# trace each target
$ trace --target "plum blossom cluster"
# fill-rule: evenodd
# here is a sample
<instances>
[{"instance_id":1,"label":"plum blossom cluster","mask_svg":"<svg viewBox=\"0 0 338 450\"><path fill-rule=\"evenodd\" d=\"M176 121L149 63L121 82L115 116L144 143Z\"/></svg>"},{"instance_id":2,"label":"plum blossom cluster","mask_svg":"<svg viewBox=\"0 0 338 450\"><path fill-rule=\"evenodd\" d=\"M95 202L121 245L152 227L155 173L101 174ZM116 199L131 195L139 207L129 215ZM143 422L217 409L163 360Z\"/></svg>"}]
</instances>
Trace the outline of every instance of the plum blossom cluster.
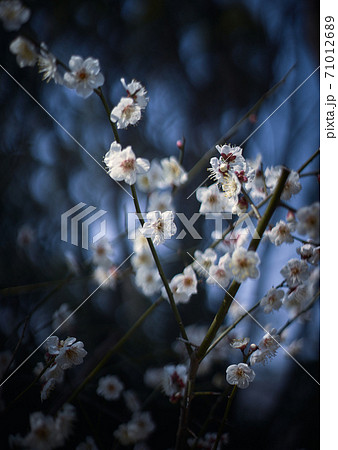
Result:
<instances>
[{"instance_id":1,"label":"plum blossom cluster","mask_svg":"<svg viewBox=\"0 0 338 450\"><path fill-rule=\"evenodd\" d=\"M144 110L148 104L149 98L146 97L147 91L141 83L133 79L131 83L127 84L126 83L124 78L121 78L121 82L126 91L127 97L122 97L119 102L117 106L112 109L111 113L110 118L112 122L116 123L118 129L122 129L126 128L130 125L135 125L141 118L142 110Z\"/></svg>"},{"instance_id":2,"label":"plum blossom cluster","mask_svg":"<svg viewBox=\"0 0 338 450\"><path fill-rule=\"evenodd\" d=\"M45 365L41 361L35 369L35 373L41 376L41 380L43 383L41 393L41 401L47 400L52 390L55 389L57 383L62 383L64 376L64 371L76 365L82 364L84 358L87 354L83 342L77 340L73 337L69 337L65 340L61 340L56 336L51 336L46 340L45 345L46 352L45 355Z\"/></svg>"},{"instance_id":3,"label":"plum blossom cluster","mask_svg":"<svg viewBox=\"0 0 338 450\"><path fill-rule=\"evenodd\" d=\"M58 412L55 417L50 415L46 415L41 412L35 412L31 414L29 418L30 426L30 431L25 436L15 435L11 435L9 438L9 442L11 446L35 450L51 450L51 449L63 447L66 441L72 433L73 426L76 419L76 413L75 408L71 405L66 403Z\"/></svg>"}]
</instances>

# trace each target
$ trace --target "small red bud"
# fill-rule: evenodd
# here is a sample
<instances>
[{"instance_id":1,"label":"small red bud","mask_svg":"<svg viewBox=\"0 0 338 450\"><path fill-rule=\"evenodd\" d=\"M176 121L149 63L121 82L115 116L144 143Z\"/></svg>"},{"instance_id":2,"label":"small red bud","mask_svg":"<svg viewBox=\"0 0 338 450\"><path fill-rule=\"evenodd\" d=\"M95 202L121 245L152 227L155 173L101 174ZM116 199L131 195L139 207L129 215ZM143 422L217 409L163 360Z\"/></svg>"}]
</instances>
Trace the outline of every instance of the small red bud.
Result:
<instances>
[{"instance_id":1,"label":"small red bud","mask_svg":"<svg viewBox=\"0 0 338 450\"><path fill-rule=\"evenodd\" d=\"M176 145L181 151L184 147L184 141L179 139L178 141L177 139Z\"/></svg>"},{"instance_id":2,"label":"small red bud","mask_svg":"<svg viewBox=\"0 0 338 450\"><path fill-rule=\"evenodd\" d=\"M293 211L289 210L286 216L286 221L290 223L290 222L294 222L295 220L295 213Z\"/></svg>"}]
</instances>

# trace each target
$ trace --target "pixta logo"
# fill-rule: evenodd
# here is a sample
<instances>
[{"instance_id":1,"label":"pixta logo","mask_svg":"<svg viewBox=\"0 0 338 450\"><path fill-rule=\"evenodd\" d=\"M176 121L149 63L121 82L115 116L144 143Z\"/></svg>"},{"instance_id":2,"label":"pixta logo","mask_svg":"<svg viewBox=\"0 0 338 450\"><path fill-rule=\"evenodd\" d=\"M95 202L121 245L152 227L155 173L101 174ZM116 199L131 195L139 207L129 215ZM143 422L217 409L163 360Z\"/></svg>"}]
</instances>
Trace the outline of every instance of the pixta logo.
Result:
<instances>
[{"instance_id":1,"label":"pixta logo","mask_svg":"<svg viewBox=\"0 0 338 450\"><path fill-rule=\"evenodd\" d=\"M81 245L81 247L88 250L89 246L89 227L108 212L104 210L97 210L97 208L93 206L89 206L83 209L87 204L81 202L61 215L61 240L69 243L68 235L68 231L70 227L70 243L76 246ZM92 237L92 243L96 242L106 234L106 220L104 219L100 221L100 231ZM81 225L81 242L79 245L79 229ZM96 212L91 215L95 210Z\"/></svg>"}]
</instances>

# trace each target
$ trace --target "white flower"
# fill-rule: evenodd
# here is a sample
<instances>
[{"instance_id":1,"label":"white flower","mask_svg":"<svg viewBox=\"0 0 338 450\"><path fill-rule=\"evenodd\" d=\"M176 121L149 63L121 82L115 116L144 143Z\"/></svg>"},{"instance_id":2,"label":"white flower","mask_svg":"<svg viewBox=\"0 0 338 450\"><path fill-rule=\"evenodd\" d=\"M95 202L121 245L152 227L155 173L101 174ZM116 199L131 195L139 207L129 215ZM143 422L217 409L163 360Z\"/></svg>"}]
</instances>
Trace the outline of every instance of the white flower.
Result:
<instances>
[{"instance_id":1,"label":"white flower","mask_svg":"<svg viewBox=\"0 0 338 450\"><path fill-rule=\"evenodd\" d=\"M152 192L154 193L150 194L149 199L148 209L152 211L157 210L162 212L170 210L174 211L173 210L172 200L172 196L170 192Z\"/></svg>"},{"instance_id":2,"label":"white flower","mask_svg":"<svg viewBox=\"0 0 338 450\"><path fill-rule=\"evenodd\" d=\"M174 223L174 213L171 211L166 211L162 213L159 211L154 211L147 213L146 219L147 219L140 231L145 237L152 239L155 245L158 245L164 242L164 240L169 239L176 233L177 229Z\"/></svg>"},{"instance_id":3,"label":"white flower","mask_svg":"<svg viewBox=\"0 0 338 450\"><path fill-rule=\"evenodd\" d=\"M98 450L98 448L95 443L94 439L90 436L87 436L85 441L79 444L76 448L76 450Z\"/></svg>"},{"instance_id":4,"label":"white flower","mask_svg":"<svg viewBox=\"0 0 338 450\"><path fill-rule=\"evenodd\" d=\"M229 384L233 385L237 385L241 389L245 389L249 387L249 383L253 381L255 377L255 373L247 364L243 363L239 363L238 365L234 364L229 366L226 370L226 379Z\"/></svg>"},{"instance_id":5,"label":"white flower","mask_svg":"<svg viewBox=\"0 0 338 450\"><path fill-rule=\"evenodd\" d=\"M94 251L93 258L93 263L98 265L105 266L111 266L111 258L113 251L112 247L107 238L105 237L104 237L100 239L96 243L92 245L93 253Z\"/></svg>"},{"instance_id":6,"label":"white flower","mask_svg":"<svg viewBox=\"0 0 338 450\"><path fill-rule=\"evenodd\" d=\"M141 107L134 102L132 98L122 97L119 102L117 106L112 109L111 113L110 118L112 122L117 123L117 128L122 129L126 128L130 125L135 125L141 118Z\"/></svg>"},{"instance_id":7,"label":"white flower","mask_svg":"<svg viewBox=\"0 0 338 450\"><path fill-rule=\"evenodd\" d=\"M59 327L63 322L66 322L62 325L64 329L70 326L74 321L74 316L70 314L73 312L71 312L67 303L63 303L53 314L52 318L53 320L52 325L53 329L55 329Z\"/></svg>"},{"instance_id":8,"label":"white flower","mask_svg":"<svg viewBox=\"0 0 338 450\"><path fill-rule=\"evenodd\" d=\"M56 431L54 419L50 415L45 416L42 412L35 412L30 415L30 427L31 429L27 436L24 439L25 448L29 447L28 448L36 450L47 450L55 448L60 446L60 441L56 437Z\"/></svg>"},{"instance_id":9,"label":"white flower","mask_svg":"<svg viewBox=\"0 0 338 450\"><path fill-rule=\"evenodd\" d=\"M216 148L220 154L220 163L225 165L227 171L232 171L233 173L237 172L246 171L246 163L244 158L242 155L242 147L232 147L229 145L224 145L222 146L216 145ZM222 172L226 172L223 169Z\"/></svg>"},{"instance_id":10,"label":"white flower","mask_svg":"<svg viewBox=\"0 0 338 450\"><path fill-rule=\"evenodd\" d=\"M207 187L201 187L197 189L196 194L197 199L201 204L199 212L202 213L206 213L217 212L215 213L224 212L231 212L234 205L234 202L228 199L219 189L217 183Z\"/></svg>"},{"instance_id":11,"label":"white flower","mask_svg":"<svg viewBox=\"0 0 338 450\"><path fill-rule=\"evenodd\" d=\"M148 172L144 174L139 174L136 181L138 188L143 192L149 193L159 187L163 185L162 169L159 163L154 159L150 164L150 168Z\"/></svg>"},{"instance_id":12,"label":"white flower","mask_svg":"<svg viewBox=\"0 0 338 450\"><path fill-rule=\"evenodd\" d=\"M291 259L281 270L280 272L285 279L286 279L287 285L291 288L295 287L308 279L309 275L309 269L307 264L305 261L296 259Z\"/></svg>"},{"instance_id":13,"label":"white flower","mask_svg":"<svg viewBox=\"0 0 338 450\"><path fill-rule=\"evenodd\" d=\"M0 3L0 19L2 20L4 28L8 31L14 31L19 29L23 23L28 21L31 13L29 9L23 5L19 0L2 0Z\"/></svg>"},{"instance_id":14,"label":"white flower","mask_svg":"<svg viewBox=\"0 0 338 450\"><path fill-rule=\"evenodd\" d=\"M296 249L297 253L301 256L302 259L313 265L317 265L319 263L320 255L320 246L316 247L313 245L309 243L310 244L304 244L303 246Z\"/></svg>"},{"instance_id":15,"label":"white flower","mask_svg":"<svg viewBox=\"0 0 338 450\"><path fill-rule=\"evenodd\" d=\"M148 243L146 242L148 248L143 249L139 252L132 256L131 261L131 263L135 271L137 271L142 268L150 268L154 267L154 261L150 250L148 246Z\"/></svg>"},{"instance_id":16,"label":"white flower","mask_svg":"<svg viewBox=\"0 0 338 450\"><path fill-rule=\"evenodd\" d=\"M264 313L268 314L274 310L279 310L282 305L282 301L284 296L284 291L280 289L271 288L267 293L260 301L260 306L264 308L263 309Z\"/></svg>"},{"instance_id":17,"label":"white flower","mask_svg":"<svg viewBox=\"0 0 338 450\"><path fill-rule=\"evenodd\" d=\"M99 379L98 387L96 391L98 395L102 396L107 400L115 400L119 398L124 388L124 384L120 381L118 377L113 375L107 375Z\"/></svg>"},{"instance_id":18,"label":"white flower","mask_svg":"<svg viewBox=\"0 0 338 450\"><path fill-rule=\"evenodd\" d=\"M42 380L47 380L54 379L57 383L61 383L63 381L64 377L64 371L58 364L54 363L46 370L42 377ZM42 367L37 374L38 375L41 371Z\"/></svg>"},{"instance_id":19,"label":"white flower","mask_svg":"<svg viewBox=\"0 0 338 450\"><path fill-rule=\"evenodd\" d=\"M210 284L214 284L220 286L224 288L229 284L231 277L231 272L227 271L221 257L218 265L212 265L209 270L209 276L207 279L207 283Z\"/></svg>"},{"instance_id":20,"label":"white flower","mask_svg":"<svg viewBox=\"0 0 338 450\"><path fill-rule=\"evenodd\" d=\"M146 252L148 251L151 255L151 253L147 239L141 232L140 229L136 229L138 230L135 230L135 236L133 240L133 249L135 253L141 253Z\"/></svg>"},{"instance_id":21,"label":"white flower","mask_svg":"<svg viewBox=\"0 0 338 450\"><path fill-rule=\"evenodd\" d=\"M311 298L313 294L313 285L309 281L304 283L300 284L295 287L290 289L287 293L283 302L284 306L288 308L294 308L298 311L304 308L306 304Z\"/></svg>"},{"instance_id":22,"label":"white flower","mask_svg":"<svg viewBox=\"0 0 338 450\"><path fill-rule=\"evenodd\" d=\"M287 223L282 220L280 220L271 230L266 233L270 240L274 245L278 246L285 242L286 243L293 243L294 239L291 234L295 229L295 224L291 222L292 223Z\"/></svg>"},{"instance_id":23,"label":"white flower","mask_svg":"<svg viewBox=\"0 0 338 450\"><path fill-rule=\"evenodd\" d=\"M148 160L141 158L136 158L131 146L129 146L122 150L122 146L115 141L111 145L110 150L105 154L104 161L108 168L108 173L110 177L117 181L124 181L130 185L134 184L136 181L136 175L140 173L146 173L149 169L150 165Z\"/></svg>"},{"instance_id":24,"label":"white flower","mask_svg":"<svg viewBox=\"0 0 338 450\"><path fill-rule=\"evenodd\" d=\"M163 372L162 385L164 392L170 399L171 403L176 403L182 397L187 380L187 370L186 366L180 364L176 366L172 365L168 365L164 367Z\"/></svg>"},{"instance_id":25,"label":"white flower","mask_svg":"<svg viewBox=\"0 0 338 450\"><path fill-rule=\"evenodd\" d=\"M169 286L173 294L174 299L175 303L187 303L192 295L197 293L197 280L196 275L192 267L190 265L184 269L183 273L175 275L169 284ZM163 297L167 298L167 294L163 286L162 291Z\"/></svg>"},{"instance_id":26,"label":"white flower","mask_svg":"<svg viewBox=\"0 0 338 450\"><path fill-rule=\"evenodd\" d=\"M9 48L11 52L16 55L16 60L20 68L28 66L34 66L36 63L38 55L37 55L35 47L30 41L23 37L19 36L13 41L12 41Z\"/></svg>"},{"instance_id":27,"label":"white flower","mask_svg":"<svg viewBox=\"0 0 338 450\"><path fill-rule=\"evenodd\" d=\"M55 362L63 369L68 369L74 365L78 365L83 362L83 358L87 355L87 351L83 348L84 346L83 342L80 341L76 342L76 338L69 337L64 341L59 341L59 352L55 358Z\"/></svg>"},{"instance_id":28,"label":"white flower","mask_svg":"<svg viewBox=\"0 0 338 450\"><path fill-rule=\"evenodd\" d=\"M280 336L276 334L276 329L273 328L270 333L266 333L261 340L258 345L259 349L252 354L250 358L250 364L253 365L257 363L261 363L264 365L271 359L276 356L276 353L280 345L279 344L280 340Z\"/></svg>"},{"instance_id":29,"label":"white flower","mask_svg":"<svg viewBox=\"0 0 338 450\"><path fill-rule=\"evenodd\" d=\"M212 249L208 248L205 252L201 252L200 250L196 250L194 254L194 257L196 261L193 262L193 267L198 274L203 276L207 278L209 275L209 270L216 260L217 256L216 252Z\"/></svg>"},{"instance_id":30,"label":"white flower","mask_svg":"<svg viewBox=\"0 0 338 450\"><path fill-rule=\"evenodd\" d=\"M162 380L163 368L148 368L144 374L143 380L144 380L145 385L146 385L151 388L156 388L161 384Z\"/></svg>"},{"instance_id":31,"label":"white flower","mask_svg":"<svg viewBox=\"0 0 338 450\"><path fill-rule=\"evenodd\" d=\"M246 337L245 338L237 339L232 339L231 343L230 341L230 346L235 349L237 349L244 350L249 342L250 342L250 338Z\"/></svg>"},{"instance_id":32,"label":"white flower","mask_svg":"<svg viewBox=\"0 0 338 450\"><path fill-rule=\"evenodd\" d=\"M120 424L118 428L114 431L113 435L123 446L127 446L133 443L134 443L133 438L134 437L130 434L128 424Z\"/></svg>"},{"instance_id":33,"label":"white flower","mask_svg":"<svg viewBox=\"0 0 338 450\"><path fill-rule=\"evenodd\" d=\"M157 268L142 267L137 270L136 275L136 285L141 288L144 295L150 296L160 291L162 283Z\"/></svg>"},{"instance_id":34,"label":"white flower","mask_svg":"<svg viewBox=\"0 0 338 450\"><path fill-rule=\"evenodd\" d=\"M298 221L297 226L297 232L303 235L307 234L310 238L316 241L319 239L320 217L319 215L320 211L319 203L317 202L309 206L301 208L297 211L296 216Z\"/></svg>"},{"instance_id":35,"label":"white flower","mask_svg":"<svg viewBox=\"0 0 338 450\"><path fill-rule=\"evenodd\" d=\"M179 186L187 181L187 174L183 168L174 156L169 157L171 158L165 158L161 160L161 163L163 171L162 176L163 178L162 187L175 186Z\"/></svg>"},{"instance_id":36,"label":"white flower","mask_svg":"<svg viewBox=\"0 0 338 450\"><path fill-rule=\"evenodd\" d=\"M56 84L62 84L63 80L61 75L58 71L57 62L55 56L46 49L42 47L41 51L41 55L38 56L38 62L39 72L43 74L42 79L48 83L52 78Z\"/></svg>"},{"instance_id":37,"label":"white flower","mask_svg":"<svg viewBox=\"0 0 338 450\"><path fill-rule=\"evenodd\" d=\"M94 271L93 276L95 280L102 289L115 289L118 276L117 268L114 264L112 266L108 268L105 266L98 266Z\"/></svg>"},{"instance_id":38,"label":"white flower","mask_svg":"<svg viewBox=\"0 0 338 450\"><path fill-rule=\"evenodd\" d=\"M245 281L248 277L253 278L258 278L259 274L259 270L257 267L260 263L260 259L257 253L253 251L247 251L244 247L240 247L235 249L231 257L227 254L225 257L224 262L225 268L229 270L234 278L237 282L241 282Z\"/></svg>"},{"instance_id":39,"label":"white flower","mask_svg":"<svg viewBox=\"0 0 338 450\"><path fill-rule=\"evenodd\" d=\"M72 56L69 62L70 72L66 72L64 75L64 84L68 87L76 90L76 93L84 98L88 98L93 92L96 89L104 84L104 77L100 71L100 65L98 60L91 57L84 60L79 56Z\"/></svg>"},{"instance_id":40,"label":"white flower","mask_svg":"<svg viewBox=\"0 0 338 450\"><path fill-rule=\"evenodd\" d=\"M208 169L211 173L210 178L216 180L220 185L226 196L228 200L234 202L232 203L237 203L239 194L241 190L241 184L236 174L228 170L228 165L226 164L220 159L214 157L210 159L210 163L212 167Z\"/></svg>"},{"instance_id":41,"label":"white flower","mask_svg":"<svg viewBox=\"0 0 338 450\"><path fill-rule=\"evenodd\" d=\"M121 82L126 91L128 95L128 97L132 98L135 103L142 109L146 108L147 105L150 99L146 97L147 92L143 85L139 82L134 79L133 79L131 83L127 84L126 83L124 78L121 78Z\"/></svg>"},{"instance_id":42,"label":"white flower","mask_svg":"<svg viewBox=\"0 0 338 450\"><path fill-rule=\"evenodd\" d=\"M211 233L211 237L218 240L221 239L219 246L226 252L232 253L236 248L244 245L248 239L249 235L249 230L246 228L235 229L223 239L221 235L216 230Z\"/></svg>"},{"instance_id":43,"label":"white flower","mask_svg":"<svg viewBox=\"0 0 338 450\"><path fill-rule=\"evenodd\" d=\"M281 200L289 200L292 195L299 193L302 187L299 181L299 175L296 171L291 171L288 177L281 195ZM275 167L268 167L265 171L265 175L266 185L270 190L274 190L280 177L282 170L283 169L279 166Z\"/></svg>"},{"instance_id":44,"label":"white flower","mask_svg":"<svg viewBox=\"0 0 338 450\"><path fill-rule=\"evenodd\" d=\"M149 412L142 412L138 411L133 414L131 419L128 423L128 433L131 438L132 436L132 441L135 442L147 439L150 434L155 430L155 425L153 421Z\"/></svg>"}]
</instances>

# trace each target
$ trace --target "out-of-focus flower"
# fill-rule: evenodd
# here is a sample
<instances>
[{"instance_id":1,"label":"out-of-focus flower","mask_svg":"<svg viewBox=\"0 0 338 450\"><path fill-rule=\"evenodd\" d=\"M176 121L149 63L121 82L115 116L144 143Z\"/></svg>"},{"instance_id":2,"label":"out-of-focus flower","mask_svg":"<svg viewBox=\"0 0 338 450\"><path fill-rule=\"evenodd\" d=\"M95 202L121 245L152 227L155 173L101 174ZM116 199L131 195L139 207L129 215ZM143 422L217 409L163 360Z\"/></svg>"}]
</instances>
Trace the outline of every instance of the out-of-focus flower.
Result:
<instances>
[{"instance_id":1,"label":"out-of-focus flower","mask_svg":"<svg viewBox=\"0 0 338 450\"><path fill-rule=\"evenodd\" d=\"M255 373L247 364L243 363L239 363L238 365L234 364L229 366L226 370L226 379L228 383L232 385L237 385L241 389L245 389L249 387L249 383L253 381L255 377Z\"/></svg>"},{"instance_id":2,"label":"out-of-focus flower","mask_svg":"<svg viewBox=\"0 0 338 450\"><path fill-rule=\"evenodd\" d=\"M217 256L216 252L212 249L209 248L203 252L199 251L201 250L196 250L194 254L194 257L196 261L193 262L193 267L196 272L200 275L204 276L206 279L209 275L209 270L216 260Z\"/></svg>"},{"instance_id":3,"label":"out-of-focus flower","mask_svg":"<svg viewBox=\"0 0 338 450\"><path fill-rule=\"evenodd\" d=\"M140 231L145 237L152 239L155 245L158 245L162 243L167 239L169 239L175 234L177 230L176 226L174 222L174 213L171 211L159 212L161 211L152 211L148 213L147 212L146 221Z\"/></svg>"},{"instance_id":4,"label":"out-of-focus flower","mask_svg":"<svg viewBox=\"0 0 338 450\"><path fill-rule=\"evenodd\" d=\"M163 372L162 385L164 392L169 398L171 403L176 403L182 397L187 380L187 370L186 366L180 364L176 366L172 365L168 365L164 367Z\"/></svg>"},{"instance_id":5,"label":"out-of-focus flower","mask_svg":"<svg viewBox=\"0 0 338 450\"><path fill-rule=\"evenodd\" d=\"M96 89L104 84L104 77L100 70L100 65L98 60L91 57L84 60L81 56L72 56L69 62L69 66L70 72L65 72L64 77L64 84L71 89L75 89L77 94L84 98L88 98L93 92Z\"/></svg>"},{"instance_id":6,"label":"out-of-focus flower","mask_svg":"<svg viewBox=\"0 0 338 450\"><path fill-rule=\"evenodd\" d=\"M137 286L140 287L144 295L150 296L160 291L162 283L157 268L142 267L137 270L136 275L135 281Z\"/></svg>"},{"instance_id":7,"label":"out-of-focus flower","mask_svg":"<svg viewBox=\"0 0 338 450\"><path fill-rule=\"evenodd\" d=\"M316 247L313 245L309 243L310 244L304 244L303 246L296 249L297 253L301 256L302 259L313 265L318 265L320 257L320 246Z\"/></svg>"},{"instance_id":8,"label":"out-of-focus flower","mask_svg":"<svg viewBox=\"0 0 338 450\"><path fill-rule=\"evenodd\" d=\"M281 195L281 200L288 200L294 195L300 192L302 187L299 181L299 175L296 171L291 171L288 177ZM265 174L266 186L272 191L276 186L280 177L282 169L279 165L275 167L269 167L265 170Z\"/></svg>"},{"instance_id":9,"label":"out-of-focus flower","mask_svg":"<svg viewBox=\"0 0 338 450\"><path fill-rule=\"evenodd\" d=\"M157 210L162 212L170 210L173 211L174 209L172 203L172 196L170 192L153 192L149 197L149 202L148 209L151 211Z\"/></svg>"},{"instance_id":10,"label":"out-of-focus flower","mask_svg":"<svg viewBox=\"0 0 338 450\"><path fill-rule=\"evenodd\" d=\"M43 74L41 78L47 82L53 79L56 84L63 84L63 79L61 75L58 70L57 62L55 56L46 49L42 47L41 53L38 57L38 62L39 72Z\"/></svg>"},{"instance_id":11,"label":"out-of-focus flower","mask_svg":"<svg viewBox=\"0 0 338 450\"><path fill-rule=\"evenodd\" d=\"M52 320L53 319L52 325L53 329L55 329L59 327L63 322L66 322L62 325L65 329L66 328L70 326L74 323L74 317L75 316L71 315L71 312L67 303L63 303L53 314Z\"/></svg>"},{"instance_id":12,"label":"out-of-focus flower","mask_svg":"<svg viewBox=\"0 0 338 450\"><path fill-rule=\"evenodd\" d=\"M33 66L36 64L38 56L35 46L27 39L19 35L15 40L12 41L9 48L11 52L16 55L16 60L20 68L28 66Z\"/></svg>"},{"instance_id":13,"label":"out-of-focus flower","mask_svg":"<svg viewBox=\"0 0 338 450\"><path fill-rule=\"evenodd\" d=\"M124 388L124 385L117 376L112 375L108 375L100 378L97 390L96 389L97 394L103 397L107 400L117 400L120 396Z\"/></svg>"},{"instance_id":14,"label":"out-of-focus flower","mask_svg":"<svg viewBox=\"0 0 338 450\"><path fill-rule=\"evenodd\" d=\"M209 213L216 212L214 213L227 212L231 212L234 205L234 203L225 196L219 189L217 183L207 187L201 187L196 190L196 198L201 204L199 212L202 213Z\"/></svg>"},{"instance_id":15,"label":"out-of-focus flower","mask_svg":"<svg viewBox=\"0 0 338 450\"><path fill-rule=\"evenodd\" d=\"M169 157L171 158L165 158L161 160L162 170L163 168L162 176L163 180L162 187L175 186L179 186L187 181L187 174L183 168L174 156Z\"/></svg>"},{"instance_id":16,"label":"out-of-focus flower","mask_svg":"<svg viewBox=\"0 0 338 450\"><path fill-rule=\"evenodd\" d=\"M319 238L320 221L320 217L319 215L320 211L320 207L318 202L311 205L301 208L297 211L296 216L298 221L297 226L297 232L303 235L307 235L316 242Z\"/></svg>"},{"instance_id":17,"label":"out-of-focus flower","mask_svg":"<svg viewBox=\"0 0 338 450\"><path fill-rule=\"evenodd\" d=\"M226 269L225 264L223 264L222 259L222 257L217 265L212 265L209 270L209 276L207 279L207 283L210 284L215 284L225 288L229 283L232 275L230 271Z\"/></svg>"},{"instance_id":18,"label":"out-of-focus flower","mask_svg":"<svg viewBox=\"0 0 338 450\"><path fill-rule=\"evenodd\" d=\"M2 0L0 3L0 19L2 20L4 28L8 31L15 31L19 29L23 23L25 23L29 20L31 12L30 9L22 5L22 3L18 0Z\"/></svg>"},{"instance_id":19,"label":"out-of-focus flower","mask_svg":"<svg viewBox=\"0 0 338 450\"><path fill-rule=\"evenodd\" d=\"M107 268L104 266L98 266L94 271L93 276L97 283L104 289L115 289L118 276L117 267L114 265L110 266L112 267Z\"/></svg>"},{"instance_id":20,"label":"out-of-focus flower","mask_svg":"<svg viewBox=\"0 0 338 450\"><path fill-rule=\"evenodd\" d=\"M274 310L279 310L282 305L282 301L284 296L284 291L280 289L271 288L267 293L260 301L260 305L263 309L264 313L268 314Z\"/></svg>"},{"instance_id":21,"label":"out-of-focus flower","mask_svg":"<svg viewBox=\"0 0 338 450\"><path fill-rule=\"evenodd\" d=\"M139 189L143 192L149 193L153 191L163 185L162 169L159 163L154 159L150 164L150 168L148 172L143 174L138 174L136 182Z\"/></svg>"},{"instance_id":22,"label":"out-of-focus flower","mask_svg":"<svg viewBox=\"0 0 338 450\"><path fill-rule=\"evenodd\" d=\"M105 154L104 161L108 168L108 173L110 177L117 181L124 181L130 185L134 184L136 181L136 175L140 173L146 173L149 169L150 165L148 160L141 158L136 158L131 146L129 146L122 150L121 145L115 141L111 145L110 150Z\"/></svg>"}]
</instances>

